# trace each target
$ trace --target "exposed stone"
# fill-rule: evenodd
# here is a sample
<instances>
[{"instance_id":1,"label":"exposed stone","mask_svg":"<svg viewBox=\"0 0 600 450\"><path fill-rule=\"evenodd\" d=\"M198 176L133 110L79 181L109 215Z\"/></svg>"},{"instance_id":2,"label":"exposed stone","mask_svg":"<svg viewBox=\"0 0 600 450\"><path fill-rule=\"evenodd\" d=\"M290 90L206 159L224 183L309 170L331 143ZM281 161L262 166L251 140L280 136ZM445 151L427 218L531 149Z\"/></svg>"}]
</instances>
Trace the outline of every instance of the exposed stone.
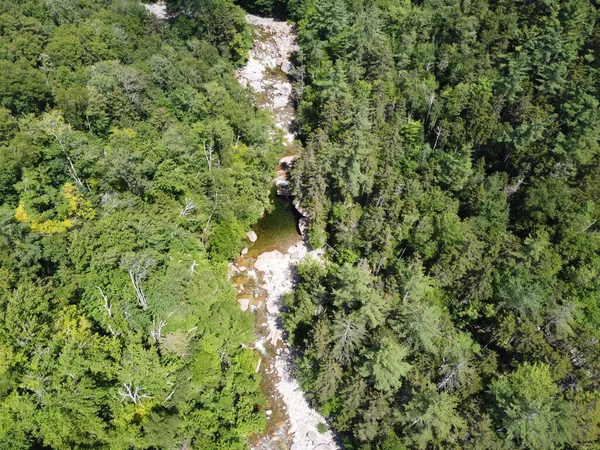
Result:
<instances>
[{"instance_id":1,"label":"exposed stone","mask_svg":"<svg viewBox=\"0 0 600 450\"><path fill-rule=\"evenodd\" d=\"M277 250L272 251L260 254L254 264L254 268L259 271L264 272L269 272L288 264L285 257L281 252Z\"/></svg>"},{"instance_id":2,"label":"exposed stone","mask_svg":"<svg viewBox=\"0 0 600 450\"><path fill-rule=\"evenodd\" d=\"M283 61L285 62L282 62L280 67L282 72L288 74L293 70L294 66L288 61Z\"/></svg>"},{"instance_id":3,"label":"exposed stone","mask_svg":"<svg viewBox=\"0 0 600 450\"><path fill-rule=\"evenodd\" d=\"M156 3L150 4L144 4L144 6L148 12L152 14L158 18L159 19L163 20L167 18L167 16L166 5L164 1L161 1Z\"/></svg>"},{"instance_id":4,"label":"exposed stone","mask_svg":"<svg viewBox=\"0 0 600 450\"><path fill-rule=\"evenodd\" d=\"M242 311L247 311L249 306L249 302L250 302L249 298L238 298L237 301Z\"/></svg>"},{"instance_id":5,"label":"exposed stone","mask_svg":"<svg viewBox=\"0 0 600 450\"><path fill-rule=\"evenodd\" d=\"M306 245L304 242L300 242L289 247L287 251L289 255L293 257L293 256L297 255L302 258L306 255L307 249Z\"/></svg>"},{"instance_id":6,"label":"exposed stone","mask_svg":"<svg viewBox=\"0 0 600 450\"><path fill-rule=\"evenodd\" d=\"M255 280L259 279L258 278L256 273L254 269L249 269L247 274L248 276L249 277Z\"/></svg>"},{"instance_id":7,"label":"exposed stone","mask_svg":"<svg viewBox=\"0 0 600 450\"><path fill-rule=\"evenodd\" d=\"M308 220L306 217L302 217L298 222L298 226L300 233L302 236L306 236L306 234L308 227Z\"/></svg>"},{"instance_id":8,"label":"exposed stone","mask_svg":"<svg viewBox=\"0 0 600 450\"><path fill-rule=\"evenodd\" d=\"M257 241L258 237L255 231L251 230L246 235L248 239L251 243L253 243Z\"/></svg>"},{"instance_id":9,"label":"exposed stone","mask_svg":"<svg viewBox=\"0 0 600 450\"><path fill-rule=\"evenodd\" d=\"M242 249L241 254L242 255L246 255L248 252L248 248L246 247Z\"/></svg>"},{"instance_id":10,"label":"exposed stone","mask_svg":"<svg viewBox=\"0 0 600 450\"><path fill-rule=\"evenodd\" d=\"M304 217L308 217L309 215L308 211L307 209L303 207L299 199L297 198L295 198L293 202L293 204L296 210Z\"/></svg>"},{"instance_id":11,"label":"exposed stone","mask_svg":"<svg viewBox=\"0 0 600 450\"><path fill-rule=\"evenodd\" d=\"M291 156L286 156L282 157L279 161L279 165L284 169L291 169L293 165L293 163L296 157L293 155L289 155Z\"/></svg>"},{"instance_id":12,"label":"exposed stone","mask_svg":"<svg viewBox=\"0 0 600 450\"><path fill-rule=\"evenodd\" d=\"M273 58L266 58L265 61L267 67L272 70L273 68L274 70L278 62Z\"/></svg>"},{"instance_id":13,"label":"exposed stone","mask_svg":"<svg viewBox=\"0 0 600 450\"><path fill-rule=\"evenodd\" d=\"M279 306L271 302L267 302L266 306L268 314L278 314L279 310Z\"/></svg>"}]
</instances>

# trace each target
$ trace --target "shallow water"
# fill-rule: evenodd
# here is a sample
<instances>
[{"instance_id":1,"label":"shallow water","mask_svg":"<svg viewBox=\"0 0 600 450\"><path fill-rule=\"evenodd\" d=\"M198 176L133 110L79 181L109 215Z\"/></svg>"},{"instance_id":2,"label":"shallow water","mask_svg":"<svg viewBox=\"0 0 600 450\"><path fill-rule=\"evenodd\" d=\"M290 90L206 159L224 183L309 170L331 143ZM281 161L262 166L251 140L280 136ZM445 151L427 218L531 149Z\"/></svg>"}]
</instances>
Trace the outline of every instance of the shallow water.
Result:
<instances>
[{"instance_id":1,"label":"shallow water","mask_svg":"<svg viewBox=\"0 0 600 450\"><path fill-rule=\"evenodd\" d=\"M231 281L235 284L238 291L237 299L248 299L250 306L259 307L264 303L267 293L263 286L263 275L259 271L253 270L254 264L261 254L275 250L285 254L289 248L302 240L298 227L298 220L301 216L294 207L290 198L276 195L274 187L271 194L272 210L266 213L252 228L256 233L258 237L257 241L253 243L246 241L248 251L245 255L241 255L234 261L235 267L247 269L231 277Z\"/></svg>"}]
</instances>

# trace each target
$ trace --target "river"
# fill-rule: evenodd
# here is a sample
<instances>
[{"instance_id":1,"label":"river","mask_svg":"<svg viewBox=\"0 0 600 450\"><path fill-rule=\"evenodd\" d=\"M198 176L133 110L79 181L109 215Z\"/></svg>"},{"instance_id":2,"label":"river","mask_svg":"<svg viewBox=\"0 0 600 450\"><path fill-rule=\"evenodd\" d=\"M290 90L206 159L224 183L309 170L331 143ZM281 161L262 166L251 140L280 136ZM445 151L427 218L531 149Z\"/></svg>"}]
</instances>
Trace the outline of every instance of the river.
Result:
<instances>
[{"instance_id":1,"label":"river","mask_svg":"<svg viewBox=\"0 0 600 450\"><path fill-rule=\"evenodd\" d=\"M295 112L292 100L292 87L288 75L293 68L289 59L297 49L294 28L285 22L248 14L246 18L254 32L254 43L247 64L236 72L239 82L253 90L258 105L271 111L274 121L283 132L283 144L288 151L276 169L278 173L272 193L273 211L263 217L253 229L258 239L249 243L240 256L231 266L231 280L237 288L240 308L256 315L256 342L252 345L261 356L257 369L262 375L262 388L267 398L267 429L262 435L251 438L251 446L256 450L286 449L295 450L334 450L339 448L323 417L309 405L294 376L292 352L285 339L279 316L283 296L293 290L297 263L308 257L323 259L322 250L309 250L298 230L298 221L302 219L294 207L286 189L287 170L294 164L294 134L290 131Z\"/></svg>"}]
</instances>

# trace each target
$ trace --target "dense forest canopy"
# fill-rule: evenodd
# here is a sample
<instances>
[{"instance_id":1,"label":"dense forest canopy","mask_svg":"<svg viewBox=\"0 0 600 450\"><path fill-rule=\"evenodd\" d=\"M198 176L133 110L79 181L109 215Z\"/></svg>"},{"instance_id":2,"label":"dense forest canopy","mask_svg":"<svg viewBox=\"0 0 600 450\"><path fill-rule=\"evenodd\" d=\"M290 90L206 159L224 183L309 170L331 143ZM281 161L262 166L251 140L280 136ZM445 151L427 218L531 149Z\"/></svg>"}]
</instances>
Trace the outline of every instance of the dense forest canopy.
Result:
<instances>
[{"instance_id":1,"label":"dense forest canopy","mask_svg":"<svg viewBox=\"0 0 600 450\"><path fill-rule=\"evenodd\" d=\"M227 261L239 251L243 234L269 207L268 193L272 170L281 147L273 137L269 116L254 107L250 98L233 77L233 68L242 60L250 40L241 9L230 2L223 2L245 24L236 35L235 23L224 23L210 34L202 17L171 25L152 17L138 1L97 1L30 0L0 3L0 448L223 449L247 448L247 436L264 428L255 352L242 347L253 340L252 317L238 310L234 290L227 281Z\"/></svg>"},{"instance_id":2,"label":"dense forest canopy","mask_svg":"<svg viewBox=\"0 0 600 450\"><path fill-rule=\"evenodd\" d=\"M328 417L346 449L598 449L600 434L600 34L598 2L590 0L238 0L179 0L166 2L170 18L166 23L149 15L140 3L128 0L0 0L0 448L231 449L247 447L247 436L264 428L255 354L242 345L252 340L252 317L237 310L226 264L239 249L243 232L269 208L268 191L280 146L267 114L258 110L233 76L234 67L244 62L251 42L242 7L255 13L283 16L297 24L299 47L293 73L298 111L296 127L304 146L293 171L295 193L310 213L310 244L328 249L325 263L308 260L299 269L300 280L283 317L290 339L299 348L298 375L312 402Z\"/></svg>"}]
</instances>

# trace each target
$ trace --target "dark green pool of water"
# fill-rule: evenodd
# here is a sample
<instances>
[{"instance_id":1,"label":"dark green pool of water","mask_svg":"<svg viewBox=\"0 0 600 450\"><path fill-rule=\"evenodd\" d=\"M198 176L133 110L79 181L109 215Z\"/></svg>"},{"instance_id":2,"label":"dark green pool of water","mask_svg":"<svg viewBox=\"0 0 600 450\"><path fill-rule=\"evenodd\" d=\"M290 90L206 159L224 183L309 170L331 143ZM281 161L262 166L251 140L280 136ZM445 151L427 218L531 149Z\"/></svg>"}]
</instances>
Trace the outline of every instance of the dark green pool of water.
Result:
<instances>
[{"instance_id":1,"label":"dark green pool of water","mask_svg":"<svg viewBox=\"0 0 600 450\"><path fill-rule=\"evenodd\" d=\"M291 246L300 241L301 237L298 230L297 224L300 216L292 204L291 199L277 195L274 189L270 195L273 210L262 217L252 229L257 233L258 239L255 243L248 243L248 247L249 251L246 257L255 259L262 253L275 250L285 253Z\"/></svg>"}]
</instances>

